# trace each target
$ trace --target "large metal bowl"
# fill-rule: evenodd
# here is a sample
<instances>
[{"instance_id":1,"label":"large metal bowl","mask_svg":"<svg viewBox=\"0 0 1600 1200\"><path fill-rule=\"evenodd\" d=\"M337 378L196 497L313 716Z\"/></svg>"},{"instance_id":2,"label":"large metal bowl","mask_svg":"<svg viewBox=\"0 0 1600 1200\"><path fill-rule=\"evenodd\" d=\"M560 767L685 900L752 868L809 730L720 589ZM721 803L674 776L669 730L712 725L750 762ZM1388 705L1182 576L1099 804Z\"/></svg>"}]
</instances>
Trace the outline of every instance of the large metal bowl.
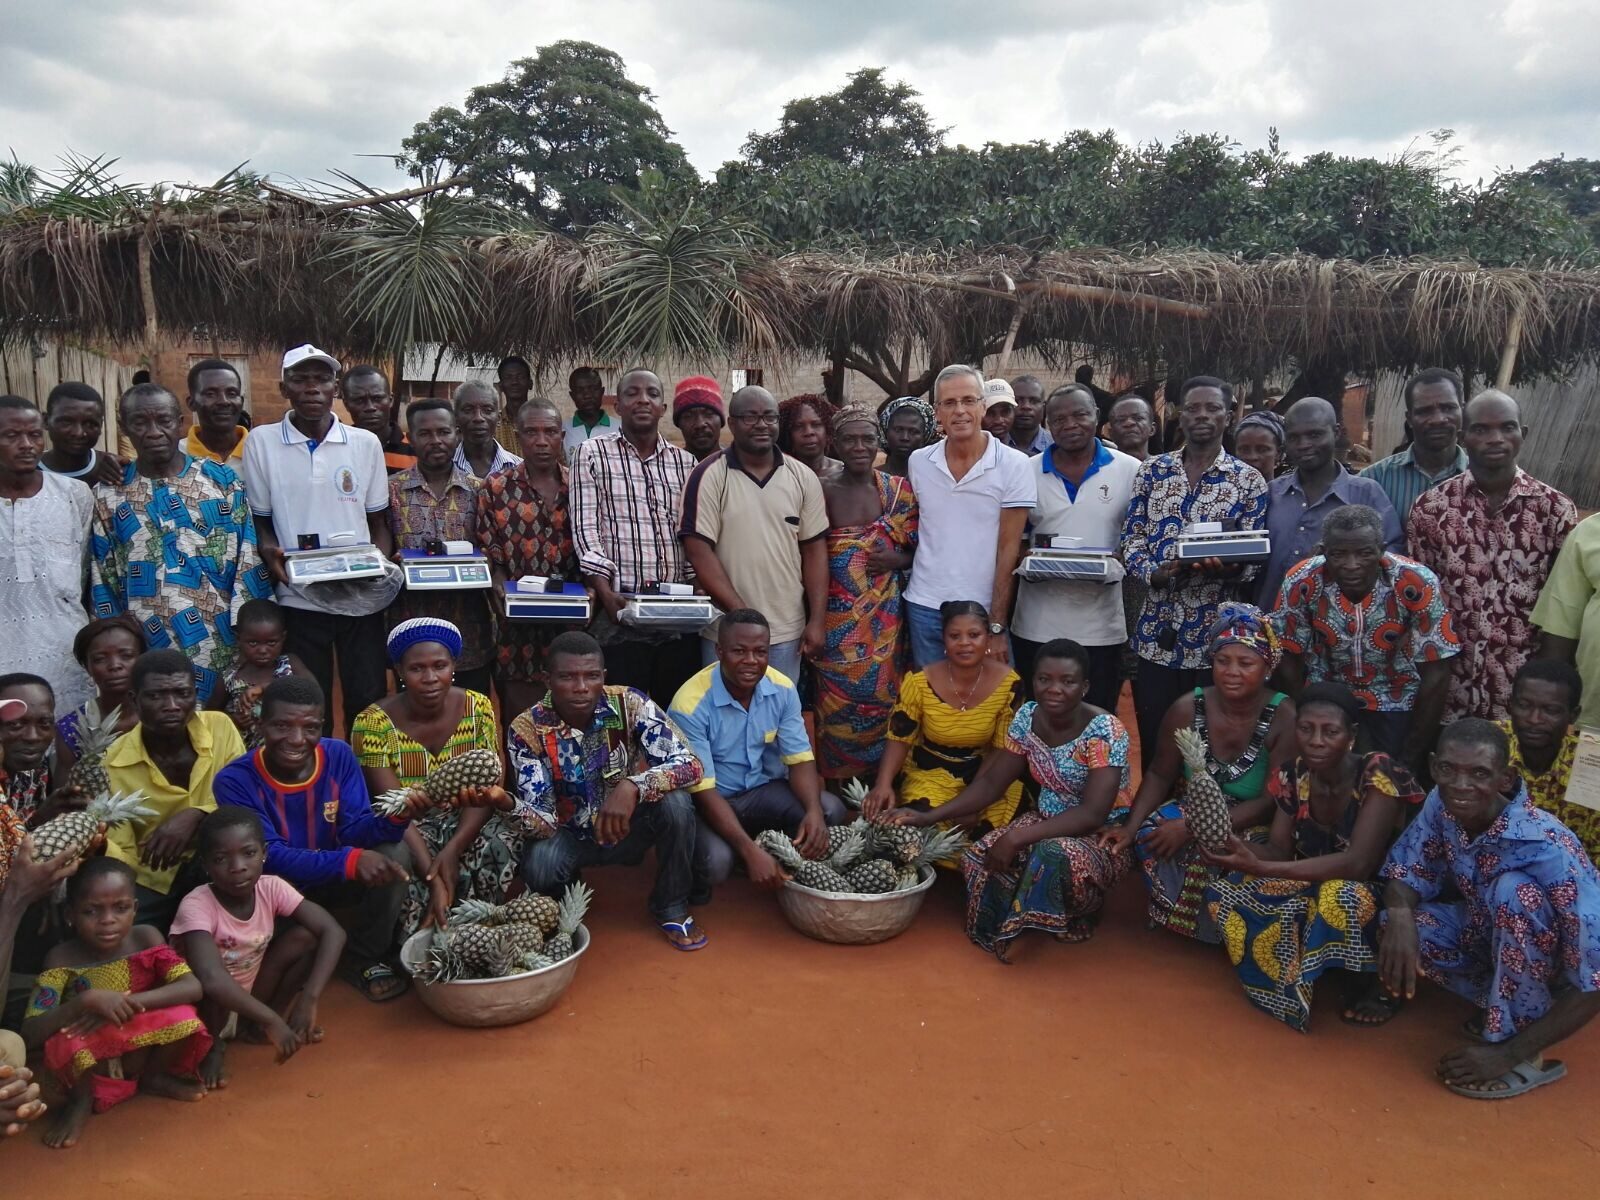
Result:
<instances>
[{"instance_id":1,"label":"large metal bowl","mask_svg":"<svg viewBox=\"0 0 1600 1200\"><path fill-rule=\"evenodd\" d=\"M550 966L501 978L429 983L417 978L433 931L420 929L402 945L401 964L413 977L416 991L426 1008L450 1024L473 1027L507 1026L534 1018L552 1007L568 989L575 975L578 963L591 942L587 927L580 925L574 937L574 954Z\"/></svg>"},{"instance_id":2,"label":"large metal bowl","mask_svg":"<svg viewBox=\"0 0 1600 1200\"><path fill-rule=\"evenodd\" d=\"M834 893L815 890L790 881L778 893L779 906L792 925L801 932L817 940L838 944L871 944L886 941L905 931L913 922L936 875L932 867L922 867L921 879L915 887L901 891L879 894Z\"/></svg>"}]
</instances>

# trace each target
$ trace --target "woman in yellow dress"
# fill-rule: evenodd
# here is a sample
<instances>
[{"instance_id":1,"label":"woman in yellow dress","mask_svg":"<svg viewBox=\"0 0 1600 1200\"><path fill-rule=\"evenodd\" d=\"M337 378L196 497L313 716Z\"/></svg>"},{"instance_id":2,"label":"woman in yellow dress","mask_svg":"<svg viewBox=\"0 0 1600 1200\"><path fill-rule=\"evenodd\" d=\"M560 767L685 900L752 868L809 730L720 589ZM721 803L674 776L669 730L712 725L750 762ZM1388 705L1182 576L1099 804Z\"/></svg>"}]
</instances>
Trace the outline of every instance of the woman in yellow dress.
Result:
<instances>
[{"instance_id":1,"label":"woman in yellow dress","mask_svg":"<svg viewBox=\"0 0 1600 1200\"><path fill-rule=\"evenodd\" d=\"M1020 676L1008 666L986 656L990 641L988 612L975 601L951 601L941 605L940 612L945 658L905 677L889 720L887 740L874 785L863 801L863 814L870 820L899 805L933 810L955 798L974 779L985 756L993 749L1004 747L1010 722L1025 697ZM982 813L975 830L1002 827L1011 821L1022 796L1020 779Z\"/></svg>"}]
</instances>

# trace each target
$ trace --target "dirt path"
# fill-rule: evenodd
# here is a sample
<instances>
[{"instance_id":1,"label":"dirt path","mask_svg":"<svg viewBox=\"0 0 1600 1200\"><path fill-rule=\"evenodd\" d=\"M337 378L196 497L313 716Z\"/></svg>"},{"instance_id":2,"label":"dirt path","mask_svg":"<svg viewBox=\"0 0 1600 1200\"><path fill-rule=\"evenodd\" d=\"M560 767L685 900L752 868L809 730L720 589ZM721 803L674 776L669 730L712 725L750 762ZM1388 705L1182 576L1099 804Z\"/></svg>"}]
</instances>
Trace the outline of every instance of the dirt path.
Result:
<instances>
[{"instance_id":1,"label":"dirt path","mask_svg":"<svg viewBox=\"0 0 1600 1200\"><path fill-rule=\"evenodd\" d=\"M339 983L323 1008L329 1039L278 1069L264 1047L235 1048L232 1087L193 1107L140 1098L92 1122L80 1148L51 1153L30 1133L0 1149L8 1199L105 1191L125 1197L575 1197L950 1197L981 1194L1077 1196L1439 1196L1452 1193L1576 1196L1590 1192L1600 1163L1600 1032L1592 1028L1562 1051L1573 1075L1535 1095L1500 1105L1457 1100L1431 1079L1431 1063L1454 1043L1466 1006L1433 990L1383 1031L1359 1032L1338 1022L1336 988L1319 991L1313 1034L1298 1036L1248 1007L1221 953L1144 929L1138 881L1124 881L1100 935L1082 947L1029 939L1008 968L974 949L961 934L959 882L943 877L910 933L881 947L837 947L811 942L789 928L772 900L733 883L702 913L714 944L701 954L674 954L645 923L641 871L595 871L594 942L564 1003L532 1023L503 1030L464 1031L437 1024L412 996L386 1008L368 1005Z\"/></svg>"}]
</instances>

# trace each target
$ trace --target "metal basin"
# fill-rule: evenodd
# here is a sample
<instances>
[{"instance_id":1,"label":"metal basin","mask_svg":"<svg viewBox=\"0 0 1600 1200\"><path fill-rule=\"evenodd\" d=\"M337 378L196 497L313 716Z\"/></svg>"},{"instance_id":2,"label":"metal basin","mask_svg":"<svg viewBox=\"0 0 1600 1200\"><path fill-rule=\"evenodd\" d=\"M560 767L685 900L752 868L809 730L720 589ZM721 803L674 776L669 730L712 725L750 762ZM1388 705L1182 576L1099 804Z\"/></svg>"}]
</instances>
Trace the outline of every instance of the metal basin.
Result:
<instances>
[{"instance_id":1,"label":"metal basin","mask_svg":"<svg viewBox=\"0 0 1600 1200\"><path fill-rule=\"evenodd\" d=\"M578 963L591 941L586 926L580 925L574 937L574 954L550 966L501 978L430 983L415 977L423 962L432 930L419 930L404 943L401 952L401 964L413 977L415 990L425 1006L448 1023L472 1027L504 1026L525 1021L542 1014L560 999L574 979Z\"/></svg>"},{"instance_id":2,"label":"metal basin","mask_svg":"<svg viewBox=\"0 0 1600 1200\"><path fill-rule=\"evenodd\" d=\"M934 869L923 866L921 879L915 887L902 891L878 894L835 893L819 891L789 881L778 893L779 906L792 925L801 932L817 940L839 944L871 944L885 941L902 933L912 924L935 877Z\"/></svg>"}]
</instances>

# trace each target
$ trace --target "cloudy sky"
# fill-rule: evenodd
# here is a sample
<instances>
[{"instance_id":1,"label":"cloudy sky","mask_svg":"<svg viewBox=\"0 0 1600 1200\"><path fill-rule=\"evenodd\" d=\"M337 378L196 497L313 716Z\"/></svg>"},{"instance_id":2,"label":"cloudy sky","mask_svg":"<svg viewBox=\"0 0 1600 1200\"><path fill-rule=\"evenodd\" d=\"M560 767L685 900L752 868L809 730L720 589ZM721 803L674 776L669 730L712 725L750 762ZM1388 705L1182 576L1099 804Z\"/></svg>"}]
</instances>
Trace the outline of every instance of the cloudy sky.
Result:
<instances>
[{"instance_id":1,"label":"cloudy sky","mask_svg":"<svg viewBox=\"0 0 1600 1200\"><path fill-rule=\"evenodd\" d=\"M785 99L834 89L858 65L883 65L918 88L954 143L1054 139L1066 128L1112 128L1128 140L1168 140L1181 131L1221 131L1253 147L1276 125L1286 150L1394 155L1441 127L1454 128L1465 180L1555 155L1600 157L1600 79L1591 58L1600 37L1600 4L1592 0L1351 0L1329 5L1297 0L992 0L977 5L945 0L656 0L648 4L593 0L581 5L540 0L347 0L337 5L301 1L165 0L161 7L124 0L0 0L0 147L43 167L67 150L116 156L128 181L209 181L240 162L287 177L324 180L336 168L378 184L398 179L384 158L436 106L461 103L469 87L501 76L508 61L562 37L595 40L623 54L633 77L653 88L666 121L703 173L735 154L748 131L773 127Z\"/></svg>"}]
</instances>

